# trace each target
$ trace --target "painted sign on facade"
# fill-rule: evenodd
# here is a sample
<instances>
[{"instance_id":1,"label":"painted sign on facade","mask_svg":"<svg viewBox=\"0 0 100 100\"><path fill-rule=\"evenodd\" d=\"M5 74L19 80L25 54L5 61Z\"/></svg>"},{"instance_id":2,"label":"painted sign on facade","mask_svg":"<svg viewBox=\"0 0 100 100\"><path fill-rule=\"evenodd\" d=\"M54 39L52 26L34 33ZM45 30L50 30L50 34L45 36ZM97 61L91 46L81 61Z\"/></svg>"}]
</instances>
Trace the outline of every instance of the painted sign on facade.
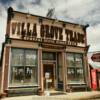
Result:
<instances>
[{"instance_id":1,"label":"painted sign on facade","mask_svg":"<svg viewBox=\"0 0 100 100\"><path fill-rule=\"evenodd\" d=\"M40 42L45 43L55 44L66 45L76 46L80 46L84 47L85 45L85 39L86 37L84 32L82 28L82 26L76 25L72 26L74 25L70 24L66 23L64 27L62 24L64 23L59 22L52 24L52 20L48 20L44 18L46 20L42 20L45 22L40 23L39 21L39 17L37 17L31 16L30 18L26 19L25 15L22 14L21 17L15 13L14 17L11 22L10 25L10 37L13 38L25 40L32 41Z\"/></svg>"}]
</instances>

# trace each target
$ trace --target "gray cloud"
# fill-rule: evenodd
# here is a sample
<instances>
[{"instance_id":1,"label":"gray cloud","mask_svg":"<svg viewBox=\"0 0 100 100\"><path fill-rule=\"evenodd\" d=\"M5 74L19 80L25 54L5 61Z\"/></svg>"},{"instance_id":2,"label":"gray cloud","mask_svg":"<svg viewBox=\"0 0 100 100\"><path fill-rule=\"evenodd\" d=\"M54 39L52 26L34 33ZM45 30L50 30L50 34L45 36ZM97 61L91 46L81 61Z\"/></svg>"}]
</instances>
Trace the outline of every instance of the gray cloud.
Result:
<instances>
[{"instance_id":1,"label":"gray cloud","mask_svg":"<svg viewBox=\"0 0 100 100\"><path fill-rule=\"evenodd\" d=\"M90 26L87 30L88 40L88 44L92 45L91 46L90 51L97 49L100 51L100 44L99 46L100 41L99 36L100 38L99 32L100 34L100 7L99 3L100 5L100 0L23 0L25 1L21 0L4 0L5 1L0 4L0 17L1 15L0 19L2 17L4 18L1 20L6 20L6 9L10 6L11 6L16 10L24 12L28 12L32 14L36 14L42 16L46 16L46 12L47 13L49 8L55 8L55 14L57 18L62 20L76 23L83 24L90 24ZM1 25L1 23L0 22L0 27L4 28L5 31L5 26ZM1 29L0 28L0 33L2 33ZM4 2L6 1L6 3L4 3Z\"/></svg>"},{"instance_id":2,"label":"gray cloud","mask_svg":"<svg viewBox=\"0 0 100 100\"><path fill-rule=\"evenodd\" d=\"M88 44L90 44L90 50L88 51L100 51L100 23L89 27L87 30L87 36Z\"/></svg>"},{"instance_id":3,"label":"gray cloud","mask_svg":"<svg viewBox=\"0 0 100 100\"><path fill-rule=\"evenodd\" d=\"M0 3L0 17L5 17L5 12L6 10L4 6Z\"/></svg>"},{"instance_id":4,"label":"gray cloud","mask_svg":"<svg viewBox=\"0 0 100 100\"><path fill-rule=\"evenodd\" d=\"M2 4L6 4L12 2L14 0L2 0L0 1Z\"/></svg>"},{"instance_id":5,"label":"gray cloud","mask_svg":"<svg viewBox=\"0 0 100 100\"><path fill-rule=\"evenodd\" d=\"M30 4L36 5L40 5L41 4L41 0L34 0L30 2L32 3Z\"/></svg>"}]
</instances>

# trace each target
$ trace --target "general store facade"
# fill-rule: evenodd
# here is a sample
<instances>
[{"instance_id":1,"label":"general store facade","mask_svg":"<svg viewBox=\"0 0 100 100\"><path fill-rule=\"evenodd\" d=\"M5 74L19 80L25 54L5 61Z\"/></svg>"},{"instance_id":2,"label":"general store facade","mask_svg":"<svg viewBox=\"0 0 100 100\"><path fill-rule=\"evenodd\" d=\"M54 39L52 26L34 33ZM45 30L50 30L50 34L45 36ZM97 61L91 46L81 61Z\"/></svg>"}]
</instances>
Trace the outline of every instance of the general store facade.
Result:
<instances>
[{"instance_id":1,"label":"general store facade","mask_svg":"<svg viewBox=\"0 0 100 100\"><path fill-rule=\"evenodd\" d=\"M8 10L7 28L6 33L4 45L2 51L2 72L1 91L5 91L9 93L9 91L13 90L15 91L19 89L22 90L24 87L24 89L23 93L27 88L32 90L40 88L42 92L44 92L46 88L46 78L48 78L48 90L55 90L67 91L68 86L74 89L75 88L79 89L89 87L88 67L87 58L87 41L86 30L87 26L71 23L39 16L29 14L16 11L15 11L10 7Z\"/></svg>"}]
</instances>

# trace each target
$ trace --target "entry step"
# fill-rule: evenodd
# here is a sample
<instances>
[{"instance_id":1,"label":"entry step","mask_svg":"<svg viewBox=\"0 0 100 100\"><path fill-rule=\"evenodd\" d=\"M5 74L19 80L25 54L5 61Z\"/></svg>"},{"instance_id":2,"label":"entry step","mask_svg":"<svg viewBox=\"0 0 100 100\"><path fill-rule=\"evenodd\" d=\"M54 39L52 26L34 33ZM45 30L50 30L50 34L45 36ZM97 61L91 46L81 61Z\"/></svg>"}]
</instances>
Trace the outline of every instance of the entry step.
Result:
<instances>
[{"instance_id":1,"label":"entry step","mask_svg":"<svg viewBox=\"0 0 100 100\"><path fill-rule=\"evenodd\" d=\"M60 91L46 91L46 93L47 93L51 96L58 95L62 95L66 94L66 92Z\"/></svg>"}]
</instances>

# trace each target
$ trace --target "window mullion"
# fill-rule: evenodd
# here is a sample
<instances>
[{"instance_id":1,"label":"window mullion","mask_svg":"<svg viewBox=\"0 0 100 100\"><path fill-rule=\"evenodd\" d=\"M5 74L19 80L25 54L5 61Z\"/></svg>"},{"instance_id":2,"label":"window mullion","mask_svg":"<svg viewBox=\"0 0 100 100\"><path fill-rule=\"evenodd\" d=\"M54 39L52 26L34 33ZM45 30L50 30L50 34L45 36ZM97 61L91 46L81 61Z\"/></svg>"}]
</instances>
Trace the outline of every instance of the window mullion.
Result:
<instances>
[{"instance_id":1,"label":"window mullion","mask_svg":"<svg viewBox=\"0 0 100 100\"><path fill-rule=\"evenodd\" d=\"M75 77L75 81L76 79L76 75L77 77L76 72L76 63L75 54L73 54L74 60L74 67Z\"/></svg>"},{"instance_id":2,"label":"window mullion","mask_svg":"<svg viewBox=\"0 0 100 100\"><path fill-rule=\"evenodd\" d=\"M24 63L23 61L24 73L24 84L25 82L25 69L26 65L25 67L26 63L26 56L25 49L23 55L23 59Z\"/></svg>"}]
</instances>

